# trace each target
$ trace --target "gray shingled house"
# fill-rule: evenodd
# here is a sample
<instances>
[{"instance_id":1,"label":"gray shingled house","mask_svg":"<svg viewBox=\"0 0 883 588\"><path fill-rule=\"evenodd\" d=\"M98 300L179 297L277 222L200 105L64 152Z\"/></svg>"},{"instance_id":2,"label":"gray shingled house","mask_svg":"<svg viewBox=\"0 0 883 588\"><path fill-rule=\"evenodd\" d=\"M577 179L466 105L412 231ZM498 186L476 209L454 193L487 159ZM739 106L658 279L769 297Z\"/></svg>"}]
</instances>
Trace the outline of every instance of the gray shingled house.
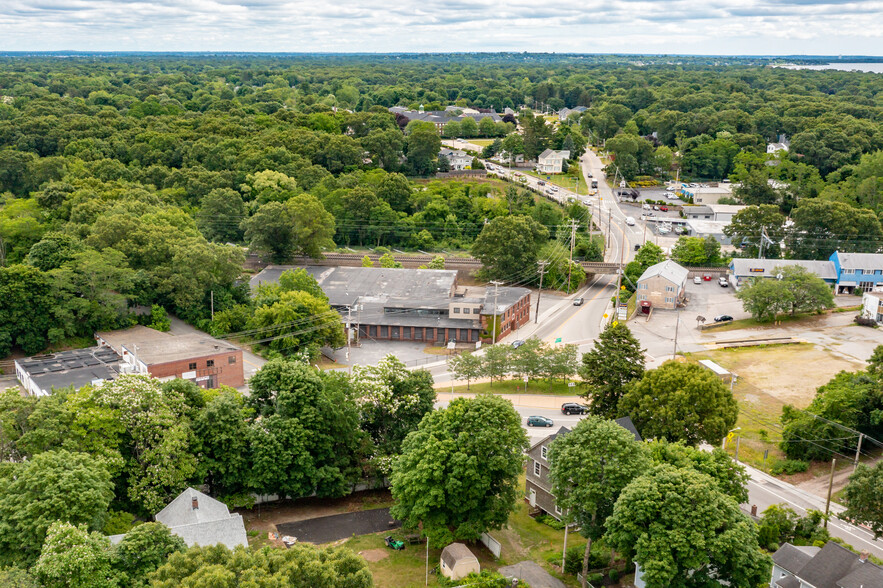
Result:
<instances>
[{"instance_id":1,"label":"gray shingled house","mask_svg":"<svg viewBox=\"0 0 883 588\"><path fill-rule=\"evenodd\" d=\"M802 546L795 546L789 543L783 545L772 555L774 563L770 583L770 588L876 588L883 587L883 568L869 561L867 552L859 555L833 542L827 542L823 548Z\"/></svg>"},{"instance_id":2,"label":"gray shingled house","mask_svg":"<svg viewBox=\"0 0 883 588\"><path fill-rule=\"evenodd\" d=\"M543 439L531 447L527 453L528 458L525 487L526 498L531 508L532 514L547 514L559 520L563 514L556 504L555 497L551 492L552 486L549 477L549 463L547 458L550 445L558 436L565 435L570 432L569 428L561 427L557 432ZM641 437L630 417L626 416L615 420L616 423L633 434L636 440L641 441Z\"/></svg>"}]
</instances>

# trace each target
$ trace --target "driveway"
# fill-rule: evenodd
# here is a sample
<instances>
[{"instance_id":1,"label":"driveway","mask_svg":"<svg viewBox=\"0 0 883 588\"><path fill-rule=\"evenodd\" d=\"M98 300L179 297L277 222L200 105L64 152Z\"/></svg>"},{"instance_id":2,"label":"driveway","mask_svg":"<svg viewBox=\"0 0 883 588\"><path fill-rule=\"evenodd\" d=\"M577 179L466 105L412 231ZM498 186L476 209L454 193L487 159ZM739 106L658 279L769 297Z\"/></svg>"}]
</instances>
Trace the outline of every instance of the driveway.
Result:
<instances>
[{"instance_id":1,"label":"driveway","mask_svg":"<svg viewBox=\"0 0 883 588\"><path fill-rule=\"evenodd\" d=\"M297 538L298 542L307 542L317 544L324 544L354 536L369 534L384 531L391 531L401 527L401 522L391 519L388 508L383 508L322 517L287 523L282 523L275 525L281 535L289 535Z\"/></svg>"},{"instance_id":2,"label":"driveway","mask_svg":"<svg viewBox=\"0 0 883 588\"><path fill-rule=\"evenodd\" d=\"M552 576L538 564L532 561L523 561L513 565L501 567L499 573L508 578L523 580L533 588L565 588L565 584L556 578Z\"/></svg>"}]
</instances>

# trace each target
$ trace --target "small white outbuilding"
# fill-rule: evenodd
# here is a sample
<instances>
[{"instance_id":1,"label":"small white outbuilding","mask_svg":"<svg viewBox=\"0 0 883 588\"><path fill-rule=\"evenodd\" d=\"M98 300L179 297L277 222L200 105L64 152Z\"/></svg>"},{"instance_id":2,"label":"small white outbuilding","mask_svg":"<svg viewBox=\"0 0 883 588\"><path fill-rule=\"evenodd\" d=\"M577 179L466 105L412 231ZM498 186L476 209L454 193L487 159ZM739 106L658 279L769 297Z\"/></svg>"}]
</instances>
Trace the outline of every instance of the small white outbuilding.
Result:
<instances>
[{"instance_id":1,"label":"small white outbuilding","mask_svg":"<svg viewBox=\"0 0 883 588\"><path fill-rule=\"evenodd\" d=\"M441 553L440 564L441 573L445 576L453 580L458 580L472 573L480 573L480 565L478 560L465 544L461 543L452 543L445 547Z\"/></svg>"}]
</instances>

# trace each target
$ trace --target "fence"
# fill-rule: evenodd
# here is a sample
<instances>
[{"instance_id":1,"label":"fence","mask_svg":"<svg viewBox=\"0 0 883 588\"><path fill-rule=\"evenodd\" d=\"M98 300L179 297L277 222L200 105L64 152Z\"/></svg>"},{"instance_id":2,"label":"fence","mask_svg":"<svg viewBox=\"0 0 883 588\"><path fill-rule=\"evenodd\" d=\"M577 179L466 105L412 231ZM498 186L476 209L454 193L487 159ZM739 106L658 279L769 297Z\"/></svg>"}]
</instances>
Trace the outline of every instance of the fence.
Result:
<instances>
[{"instance_id":1,"label":"fence","mask_svg":"<svg viewBox=\"0 0 883 588\"><path fill-rule=\"evenodd\" d=\"M499 558L501 553L501 543L486 533L482 533L480 537L480 541L493 553L496 558Z\"/></svg>"}]
</instances>

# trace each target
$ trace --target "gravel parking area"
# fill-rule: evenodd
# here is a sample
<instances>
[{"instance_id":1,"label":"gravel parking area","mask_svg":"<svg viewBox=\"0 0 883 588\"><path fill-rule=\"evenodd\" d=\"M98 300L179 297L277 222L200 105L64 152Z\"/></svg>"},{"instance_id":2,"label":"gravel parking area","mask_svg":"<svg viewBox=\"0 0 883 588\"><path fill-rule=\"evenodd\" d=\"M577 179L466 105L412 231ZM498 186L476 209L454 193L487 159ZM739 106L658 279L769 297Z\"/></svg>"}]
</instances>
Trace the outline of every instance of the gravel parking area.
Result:
<instances>
[{"instance_id":1,"label":"gravel parking area","mask_svg":"<svg viewBox=\"0 0 883 588\"><path fill-rule=\"evenodd\" d=\"M401 527L401 522L391 519L388 508L383 508L329 516L287 523L280 523L276 525L280 535L288 535L296 537L299 542L308 542L316 544L328 543L349 537L396 529Z\"/></svg>"}]
</instances>

